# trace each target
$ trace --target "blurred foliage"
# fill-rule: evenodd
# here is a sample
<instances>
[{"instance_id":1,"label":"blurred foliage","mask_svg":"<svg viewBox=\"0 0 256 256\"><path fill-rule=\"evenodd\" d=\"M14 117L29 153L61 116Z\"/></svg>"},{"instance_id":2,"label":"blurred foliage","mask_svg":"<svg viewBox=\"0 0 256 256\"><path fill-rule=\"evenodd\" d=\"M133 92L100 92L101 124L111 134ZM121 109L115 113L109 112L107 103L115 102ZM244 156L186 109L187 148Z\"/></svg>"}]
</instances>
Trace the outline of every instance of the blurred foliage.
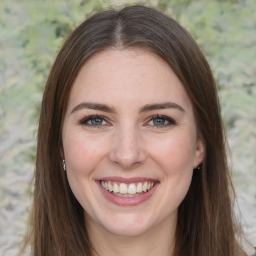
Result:
<instances>
[{"instance_id":1,"label":"blurred foliage","mask_svg":"<svg viewBox=\"0 0 256 256\"><path fill-rule=\"evenodd\" d=\"M234 175L238 184L241 179L244 188L249 189L245 174L249 173L254 180L253 184L249 186L255 193L256 171L256 64L256 0L200 0L196 1L186 0L153 0L151 1L139 1L158 7L174 17L192 34L203 50L212 67L218 86L223 115L228 133L228 138L231 149ZM24 113L32 127L31 132L35 132L35 127L38 115L43 87L54 58L64 39L75 27L89 15L98 10L118 3L119 1L95 0L3 0L0 3L0 117L13 124L19 113ZM9 125L1 124L0 129L0 138L8 134ZM34 154L34 148L30 153ZM8 121L6 118L8 111Z\"/></svg>"}]
</instances>

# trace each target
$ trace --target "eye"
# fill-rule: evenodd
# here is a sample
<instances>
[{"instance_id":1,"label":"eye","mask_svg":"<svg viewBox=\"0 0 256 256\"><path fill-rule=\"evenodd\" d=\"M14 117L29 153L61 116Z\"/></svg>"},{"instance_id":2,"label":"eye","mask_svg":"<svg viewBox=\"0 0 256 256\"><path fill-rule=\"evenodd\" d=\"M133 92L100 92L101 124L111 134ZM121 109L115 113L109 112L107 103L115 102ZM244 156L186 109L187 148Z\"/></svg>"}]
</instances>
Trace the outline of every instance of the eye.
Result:
<instances>
[{"instance_id":1,"label":"eye","mask_svg":"<svg viewBox=\"0 0 256 256\"><path fill-rule=\"evenodd\" d=\"M107 122L105 117L98 115L93 115L82 119L80 122L80 124L93 127L97 127L106 126L110 124Z\"/></svg>"},{"instance_id":2,"label":"eye","mask_svg":"<svg viewBox=\"0 0 256 256\"><path fill-rule=\"evenodd\" d=\"M158 128L161 128L169 126L176 124L176 122L171 118L167 116L161 115L154 115L156 116L152 116L148 123L148 125Z\"/></svg>"}]
</instances>

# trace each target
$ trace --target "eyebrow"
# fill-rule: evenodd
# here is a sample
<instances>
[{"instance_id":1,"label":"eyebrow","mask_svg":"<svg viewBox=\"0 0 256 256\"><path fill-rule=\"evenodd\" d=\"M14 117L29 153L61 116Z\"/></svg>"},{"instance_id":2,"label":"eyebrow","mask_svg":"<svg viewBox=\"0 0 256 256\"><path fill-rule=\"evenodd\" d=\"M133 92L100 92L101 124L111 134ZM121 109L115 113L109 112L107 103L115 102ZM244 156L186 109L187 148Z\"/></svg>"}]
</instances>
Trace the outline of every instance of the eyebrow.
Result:
<instances>
[{"instance_id":1,"label":"eyebrow","mask_svg":"<svg viewBox=\"0 0 256 256\"><path fill-rule=\"evenodd\" d=\"M184 107L183 109L180 105L179 105L173 102L166 102L164 103L148 104L142 107L139 111L139 113L146 112L154 110L165 109L175 109L185 113Z\"/></svg>"},{"instance_id":2,"label":"eyebrow","mask_svg":"<svg viewBox=\"0 0 256 256\"><path fill-rule=\"evenodd\" d=\"M139 113L149 112L150 111L164 109L175 109L180 111L181 112L185 113L185 110L179 105L173 102L166 102L162 103L148 104L139 109ZM83 102L79 104L72 109L71 114L82 109L90 109L97 110L109 113L116 113L116 111L114 108L104 104L102 104L91 102Z\"/></svg>"},{"instance_id":3,"label":"eyebrow","mask_svg":"<svg viewBox=\"0 0 256 256\"><path fill-rule=\"evenodd\" d=\"M85 108L88 109L98 110L109 113L116 113L115 109L104 104L95 103L91 102L82 102L72 109L71 114L77 111Z\"/></svg>"}]
</instances>

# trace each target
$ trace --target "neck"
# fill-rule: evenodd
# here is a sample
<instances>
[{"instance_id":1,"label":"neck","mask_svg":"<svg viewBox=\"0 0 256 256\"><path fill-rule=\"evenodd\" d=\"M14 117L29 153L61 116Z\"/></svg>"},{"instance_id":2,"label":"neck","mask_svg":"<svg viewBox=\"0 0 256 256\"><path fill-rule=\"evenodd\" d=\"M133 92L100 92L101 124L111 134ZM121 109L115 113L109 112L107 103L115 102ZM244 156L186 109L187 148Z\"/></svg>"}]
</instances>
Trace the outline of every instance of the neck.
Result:
<instances>
[{"instance_id":1,"label":"neck","mask_svg":"<svg viewBox=\"0 0 256 256\"><path fill-rule=\"evenodd\" d=\"M138 256L136 255L143 256L173 256L174 243L175 229L172 224L166 225L166 222L163 223L142 234L135 236L122 236L111 233L101 227L90 229L90 224L88 228L88 232L94 248L96 252L92 256Z\"/></svg>"}]
</instances>

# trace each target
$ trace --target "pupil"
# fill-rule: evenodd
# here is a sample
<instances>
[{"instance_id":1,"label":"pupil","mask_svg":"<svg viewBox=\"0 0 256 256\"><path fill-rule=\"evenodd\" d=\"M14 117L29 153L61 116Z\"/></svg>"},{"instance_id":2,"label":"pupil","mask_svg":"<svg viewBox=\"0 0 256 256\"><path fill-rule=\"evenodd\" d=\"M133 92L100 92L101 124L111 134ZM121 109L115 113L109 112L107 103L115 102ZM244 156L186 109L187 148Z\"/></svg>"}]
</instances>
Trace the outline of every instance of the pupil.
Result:
<instances>
[{"instance_id":1,"label":"pupil","mask_svg":"<svg viewBox=\"0 0 256 256\"><path fill-rule=\"evenodd\" d=\"M102 124L102 119L98 118L93 119L91 121L93 126L94 125L98 125Z\"/></svg>"},{"instance_id":2,"label":"pupil","mask_svg":"<svg viewBox=\"0 0 256 256\"><path fill-rule=\"evenodd\" d=\"M154 120L154 125L164 125L165 124L165 120L160 118L158 118Z\"/></svg>"}]
</instances>

